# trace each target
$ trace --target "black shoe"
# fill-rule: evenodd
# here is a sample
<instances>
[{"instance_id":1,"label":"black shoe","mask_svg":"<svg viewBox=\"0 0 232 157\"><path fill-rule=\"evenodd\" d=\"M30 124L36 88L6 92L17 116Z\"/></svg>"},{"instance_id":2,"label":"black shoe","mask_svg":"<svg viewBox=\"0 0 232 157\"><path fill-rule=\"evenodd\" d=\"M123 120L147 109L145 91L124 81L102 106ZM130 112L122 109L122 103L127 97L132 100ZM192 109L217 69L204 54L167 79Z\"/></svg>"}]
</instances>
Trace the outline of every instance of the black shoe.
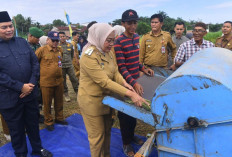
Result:
<instances>
[{"instance_id":1,"label":"black shoe","mask_svg":"<svg viewBox=\"0 0 232 157\"><path fill-rule=\"evenodd\" d=\"M47 125L46 128L48 131L53 131L54 129L54 125L53 124L51 125Z\"/></svg>"},{"instance_id":2,"label":"black shoe","mask_svg":"<svg viewBox=\"0 0 232 157\"><path fill-rule=\"evenodd\" d=\"M32 152L32 155L37 155L41 157L53 157L53 154L49 151L45 149L41 149L40 152Z\"/></svg>"},{"instance_id":3,"label":"black shoe","mask_svg":"<svg viewBox=\"0 0 232 157\"><path fill-rule=\"evenodd\" d=\"M55 123L63 125L68 125L68 122L64 120L63 121L55 120Z\"/></svg>"},{"instance_id":4,"label":"black shoe","mask_svg":"<svg viewBox=\"0 0 232 157\"><path fill-rule=\"evenodd\" d=\"M39 117L39 123L44 123L44 116L40 114Z\"/></svg>"}]
</instances>

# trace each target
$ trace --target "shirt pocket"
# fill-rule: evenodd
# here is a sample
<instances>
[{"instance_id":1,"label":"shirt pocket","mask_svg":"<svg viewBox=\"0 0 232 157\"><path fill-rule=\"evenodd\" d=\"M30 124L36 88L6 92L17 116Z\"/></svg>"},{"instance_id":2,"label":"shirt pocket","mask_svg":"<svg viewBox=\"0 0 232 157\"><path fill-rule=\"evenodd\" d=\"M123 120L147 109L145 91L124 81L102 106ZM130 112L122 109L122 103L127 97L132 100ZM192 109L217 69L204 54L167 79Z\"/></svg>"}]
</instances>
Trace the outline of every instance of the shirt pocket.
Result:
<instances>
[{"instance_id":1,"label":"shirt pocket","mask_svg":"<svg viewBox=\"0 0 232 157\"><path fill-rule=\"evenodd\" d=\"M153 42L146 42L145 44L146 48L146 52L150 53L149 52L151 53L155 45Z\"/></svg>"},{"instance_id":2,"label":"shirt pocket","mask_svg":"<svg viewBox=\"0 0 232 157\"><path fill-rule=\"evenodd\" d=\"M44 60L45 58L45 62L49 65L53 63L53 60L51 55L45 55Z\"/></svg>"},{"instance_id":3,"label":"shirt pocket","mask_svg":"<svg viewBox=\"0 0 232 157\"><path fill-rule=\"evenodd\" d=\"M11 57L10 56L9 50L8 52L6 51L0 51L0 70L2 66L2 68L5 67L6 67L6 64L8 66L10 62L13 62Z\"/></svg>"},{"instance_id":4,"label":"shirt pocket","mask_svg":"<svg viewBox=\"0 0 232 157\"><path fill-rule=\"evenodd\" d=\"M22 51L18 51L18 53L23 61L24 62L30 62L30 50L20 50Z\"/></svg>"},{"instance_id":5,"label":"shirt pocket","mask_svg":"<svg viewBox=\"0 0 232 157\"><path fill-rule=\"evenodd\" d=\"M0 96L2 100L9 100L10 96L9 98L9 90L7 88L3 87L0 86Z\"/></svg>"}]
</instances>

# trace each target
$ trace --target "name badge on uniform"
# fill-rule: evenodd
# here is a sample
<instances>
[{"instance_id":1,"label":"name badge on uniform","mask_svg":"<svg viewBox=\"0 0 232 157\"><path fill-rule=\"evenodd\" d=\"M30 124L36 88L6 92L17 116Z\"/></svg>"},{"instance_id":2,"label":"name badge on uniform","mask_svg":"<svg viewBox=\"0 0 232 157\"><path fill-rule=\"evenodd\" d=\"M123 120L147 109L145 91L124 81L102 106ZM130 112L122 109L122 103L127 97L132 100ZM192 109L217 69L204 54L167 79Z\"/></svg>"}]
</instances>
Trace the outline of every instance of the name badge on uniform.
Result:
<instances>
[{"instance_id":1,"label":"name badge on uniform","mask_svg":"<svg viewBox=\"0 0 232 157\"><path fill-rule=\"evenodd\" d=\"M85 53L86 54L90 56L92 54L93 50L94 49L90 48L86 50Z\"/></svg>"},{"instance_id":2,"label":"name badge on uniform","mask_svg":"<svg viewBox=\"0 0 232 157\"><path fill-rule=\"evenodd\" d=\"M58 67L62 67L61 57L59 55L58 58Z\"/></svg>"},{"instance_id":3,"label":"name badge on uniform","mask_svg":"<svg viewBox=\"0 0 232 157\"><path fill-rule=\"evenodd\" d=\"M164 54L165 52L165 46L162 46L161 49L161 53Z\"/></svg>"}]
</instances>

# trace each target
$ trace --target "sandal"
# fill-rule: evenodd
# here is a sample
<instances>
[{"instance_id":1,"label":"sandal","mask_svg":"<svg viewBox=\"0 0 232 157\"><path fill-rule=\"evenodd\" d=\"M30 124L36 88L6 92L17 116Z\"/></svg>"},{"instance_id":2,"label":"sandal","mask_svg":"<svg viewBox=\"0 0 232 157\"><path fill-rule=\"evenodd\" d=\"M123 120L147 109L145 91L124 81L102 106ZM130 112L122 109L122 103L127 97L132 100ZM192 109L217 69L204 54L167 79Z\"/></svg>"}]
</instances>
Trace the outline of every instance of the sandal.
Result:
<instances>
[{"instance_id":1,"label":"sandal","mask_svg":"<svg viewBox=\"0 0 232 157\"><path fill-rule=\"evenodd\" d=\"M134 150L131 144L127 144L129 145L123 145L123 151L126 156L130 157L134 157L134 154L135 156Z\"/></svg>"},{"instance_id":2,"label":"sandal","mask_svg":"<svg viewBox=\"0 0 232 157\"><path fill-rule=\"evenodd\" d=\"M138 137L136 136L134 136L133 139L133 143L135 143L137 145L143 145L144 143L144 141Z\"/></svg>"}]
</instances>

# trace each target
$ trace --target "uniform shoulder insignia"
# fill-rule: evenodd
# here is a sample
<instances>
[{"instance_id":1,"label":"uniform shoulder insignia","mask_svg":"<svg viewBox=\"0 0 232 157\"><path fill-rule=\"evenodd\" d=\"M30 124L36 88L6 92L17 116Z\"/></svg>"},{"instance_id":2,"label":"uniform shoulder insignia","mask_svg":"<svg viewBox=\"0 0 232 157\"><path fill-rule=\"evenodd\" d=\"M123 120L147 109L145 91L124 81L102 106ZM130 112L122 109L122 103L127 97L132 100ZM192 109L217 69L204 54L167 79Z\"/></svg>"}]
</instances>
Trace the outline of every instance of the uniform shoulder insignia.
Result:
<instances>
[{"instance_id":1,"label":"uniform shoulder insignia","mask_svg":"<svg viewBox=\"0 0 232 157\"><path fill-rule=\"evenodd\" d=\"M94 49L93 48L89 48L85 51L85 55L86 54L90 56L92 53Z\"/></svg>"}]
</instances>

